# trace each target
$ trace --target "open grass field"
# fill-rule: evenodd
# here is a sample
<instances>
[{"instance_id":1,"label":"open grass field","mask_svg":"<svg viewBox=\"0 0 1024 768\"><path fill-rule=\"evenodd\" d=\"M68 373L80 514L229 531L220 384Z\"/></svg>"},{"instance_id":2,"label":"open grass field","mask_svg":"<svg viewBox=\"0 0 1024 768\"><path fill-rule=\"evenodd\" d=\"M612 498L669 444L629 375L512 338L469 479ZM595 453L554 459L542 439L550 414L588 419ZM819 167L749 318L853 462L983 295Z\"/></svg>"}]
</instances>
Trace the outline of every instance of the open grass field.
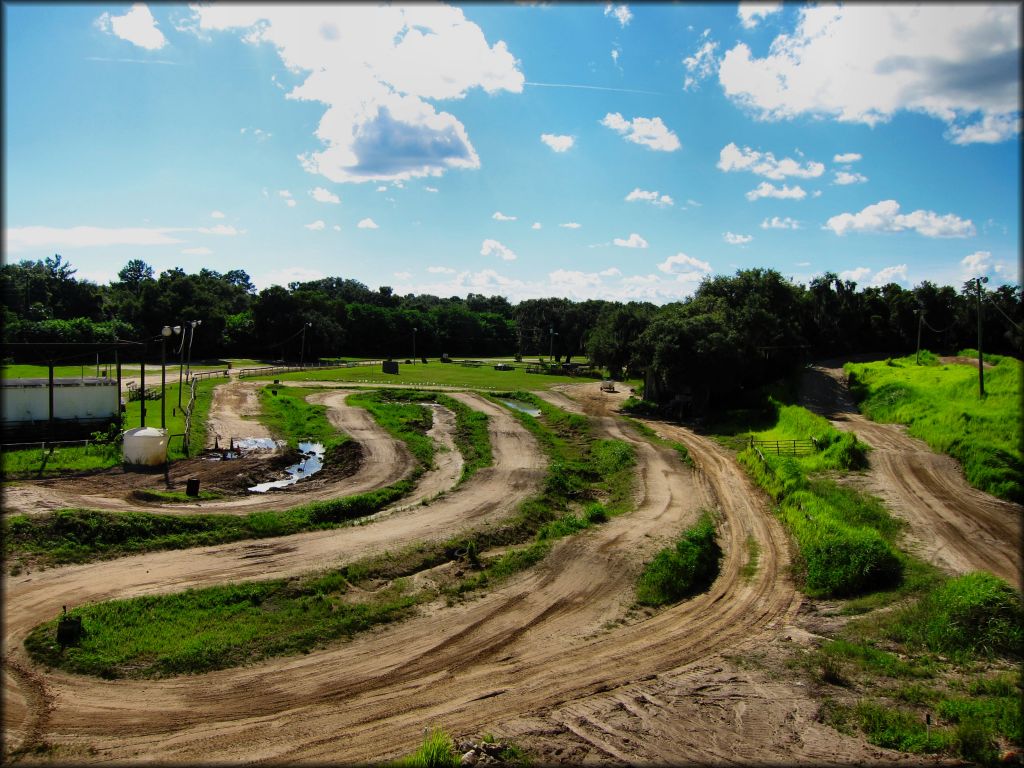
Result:
<instances>
[{"instance_id":1,"label":"open grass field","mask_svg":"<svg viewBox=\"0 0 1024 768\"><path fill-rule=\"evenodd\" d=\"M984 370L986 398L979 398L978 374L976 366L960 364L941 364L932 356L922 356L929 364L916 365L914 356L871 363L850 363L845 366L854 396L858 398L862 412L874 421L906 424L911 435L923 440L934 450L948 454L961 462L969 484L999 497L1020 503L1024 502L1024 457L1021 450L1022 414L1022 362L1013 358L990 355L985 358L993 366ZM974 350L963 350L961 356L977 355Z\"/></svg>"},{"instance_id":2,"label":"open grass field","mask_svg":"<svg viewBox=\"0 0 1024 768\"><path fill-rule=\"evenodd\" d=\"M341 369L315 370L274 375L269 377L283 381L333 381L366 384L386 384L406 386L447 386L483 390L530 390L547 389L556 384L577 383L588 379L560 375L528 374L522 366L509 371L496 371L491 363L487 363L476 367L464 366L459 363L443 363L432 361L425 364L419 363L407 365L400 362L398 374L383 374L380 365Z\"/></svg>"}]
</instances>

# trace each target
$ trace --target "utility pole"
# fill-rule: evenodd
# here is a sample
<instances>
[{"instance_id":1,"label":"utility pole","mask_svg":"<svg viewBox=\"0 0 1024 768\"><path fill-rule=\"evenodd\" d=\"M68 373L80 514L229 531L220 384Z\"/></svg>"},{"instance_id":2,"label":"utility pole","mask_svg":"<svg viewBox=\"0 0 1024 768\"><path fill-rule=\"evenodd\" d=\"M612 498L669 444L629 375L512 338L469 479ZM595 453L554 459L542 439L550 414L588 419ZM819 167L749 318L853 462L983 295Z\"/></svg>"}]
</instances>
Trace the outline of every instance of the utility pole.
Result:
<instances>
[{"instance_id":1,"label":"utility pole","mask_svg":"<svg viewBox=\"0 0 1024 768\"><path fill-rule=\"evenodd\" d=\"M416 334L418 329L414 326L412 329L412 339L413 343L412 348L412 364L415 365L416 363Z\"/></svg>"},{"instance_id":2,"label":"utility pole","mask_svg":"<svg viewBox=\"0 0 1024 768\"><path fill-rule=\"evenodd\" d=\"M550 327L549 330L550 341L549 346L549 364L553 359L553 338L555 334L552 327Z\"/></svg>"},{"instance_id":3,"label":"utility pole","mask_svg":"<svg viewBox=\"0 0 1024 768\"><path fill-rule=\"evenodd\" d=\"M923 309L915 309L914 312L918 317L919 323L918 322L917 343L916 365L920 365L921 329L924 315L927 311Z\"/></svg>"},{"instance_id":4,"label":"utility pole","mask_svg":"<svg viewBox=\"0 0 1024 768\"><path fill-rule=\"evenodd\" d=\"M982 336L982 283L988 283L988 277L983 277L975 278L977 293L978 347L979 398L984 398L985 394L984 390L983 367Z\"/></svg>"},{"instance_id":5,"label":"utility pole","mask_svg":"<svg viewBox=\"0 0 1024 768\"><path fill-rule=\"evenodd\" d=\"M300 352L300 368L304 367L304 357L305 337L307 328L311 327L311 322L306 322L302 328L302 336Z\"/></svg>"}]
</instances>

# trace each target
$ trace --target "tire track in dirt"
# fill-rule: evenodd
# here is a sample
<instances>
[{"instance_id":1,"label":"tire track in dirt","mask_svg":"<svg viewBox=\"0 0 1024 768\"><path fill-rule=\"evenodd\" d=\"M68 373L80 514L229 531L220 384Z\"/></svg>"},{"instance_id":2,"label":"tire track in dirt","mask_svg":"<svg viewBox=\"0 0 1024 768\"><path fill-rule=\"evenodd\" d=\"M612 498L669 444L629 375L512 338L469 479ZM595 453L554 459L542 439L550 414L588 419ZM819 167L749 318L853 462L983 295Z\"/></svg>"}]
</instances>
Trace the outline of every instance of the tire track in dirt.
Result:
<instances>
[{"instance_id":1,"label":"tire track in dirt","mask_svg":"<svg viewBox=\"0 0 1024 768\"><path fill-rule=\"evenodd\" d=\"M257 393L266 384L262 382L244 381L235 377L213 389L213 395L207 419L206 448L213 448L216 442L223 447L228 445L232 439L253 438L272 438L271 432L258 420L262 412Z\"/></svg>"},{"instance_id":2,"label":"tire track in dirt","mask_svg":"<svg viewBox=\"0 0 1024 768\"><path fill-rule=\"evenodd\" d=\"M413 747L424 725L442 718L446 726L460 733L542 712L670 670L705 656L710 648L739 648L765 629L785 621L799 603L780 569L786 561L785 541L735 463L715 451L707 463L723 477L698 478L680 465L676 453L641 441L612 419L600 420L604 435L630 440L638 448L642 501L638 509L584 534L559 542L542 565L482 598L362 635L350 642L298 658L275 659L250 667L164 681L101 681L55 672L50 676L64 703L48 737L64 745L96 748L103 759L157 757L164 759L284 759L366 761ZM723 510L723 571L710 592L643 621L609 629L632 601L632 585L643 560L695 516L698 506L718 503ZM9 584L7 644L15 649L29 627L48 616L47 601L78 586L82 599L180 588L195 577L201 554L179 553L178 573L160 575L148 583L130 579L124 561L64 569L60 573L39 575L48 585L15 578ZM737 576L745 558L746 531L762 536L762 567L749 583ZM286 539L296 550L285 556L294 570L313 568L302 536ZM363 554L367 545L357 534L382 530L390 521L350 530L346 550ZM245 563L236 555L219 576L201 575L203 582L244 578ZM455 502L475 478L431 509L434 518ZM480 478L491 505L508 493ZM135 568L152 567L160 555L138 558ZM702 449L699 438L685 433L695 454ZM519 462L537 455L536 445L528 445ZM519 425L508 415L498 430ZM409 523L413 515L396 515L391 519ZM385 536L378 545L399 546ZM496 463L503 454L495 442Z\"/></svg>"},{"instance_id":3,"label":"tire track in dirt","mask_svg":"<svg viewBox=\"0 0 1024 768\"><path fill-rule=\"evenodd\" d=\"M861 479L854 477L851 483L882 499L893 512L909 524L908 549L922 558L952 573L986 570L1020 588L1022 581L1021 548L1023 507L1001 500L972 487L966 482L961 466L951 457L934 452L922 441L908 435L904 425L874 423L858 412L845 384L845 374L842 369L816 366L805 373L800 397L808 408L825 417L838 429L854 433L873 448L868 454L869 470Z\"/></svg>"}]
</instances>

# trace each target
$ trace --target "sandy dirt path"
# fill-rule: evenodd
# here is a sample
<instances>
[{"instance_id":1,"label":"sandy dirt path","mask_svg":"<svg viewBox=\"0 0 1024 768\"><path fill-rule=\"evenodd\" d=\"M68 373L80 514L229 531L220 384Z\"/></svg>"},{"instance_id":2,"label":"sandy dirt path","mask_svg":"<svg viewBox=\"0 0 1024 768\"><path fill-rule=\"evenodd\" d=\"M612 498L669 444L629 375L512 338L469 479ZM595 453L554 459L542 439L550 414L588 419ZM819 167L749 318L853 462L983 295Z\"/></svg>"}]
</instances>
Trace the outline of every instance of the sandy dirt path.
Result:
<instances>
[{"instance_id":1,"label":"sandy dirt path","mask_svg":"<svg viewBox=\"0 0 1024 768\"><path fill-rule=\"evenodd\" d=\"M232 439L255 438L272 438L271 432L258 420L262 412L258 398L258 392L266 383L240 380L236 377L214 388L211 404L207 420L206 447L211 449L217 444L221 447L227 447Z\"/></svg>"},{"instance_id":2,"label":"sandy dirt path","mask_svg":"<svg viewBox=\"0 0 1024 768\"><path fill-rule=\"evenodd\" d=\"M968 485L959 464L953 458L933 452L923 441L909 436L904 425L874 423L858 412L845 384L845 374L842 367L816 367L805 372L801 398L808 408L828 418L837 429L853 432L873 448L868 455L870 469L863 477L852 481L864 490L881 498L889 509L908 523L908 550L951 573L985 570L1021 587L1022 506L995 498Z\"/></svg>"},{"instance_id":3,"label":"sandy dirt path","mask_svg":"<svg viewBox=\"0 0 1024 768\"><path fill-rule=\"evenodd\" d=\"M377 760L411 751L428 725L439 724L456 733L498 732L538 750L543 762L637 763L724 762L879 762L897 757L814 723L815 702L809 695L757 671L738 671L718 653L741 653L788 641L801 602L787 576L786 539L766 504L725 449L684 429L652 422L650 427L689 446L698 471L685 469L674 451L646 443L611 415L612 404L602 393L573 391L580 408L595 415L597 434L633 442L638 454L637 510L558 544L543 564L479 599L424 610L416 618L301 657L275 659L245 668L159 681L104 681L32 668L19 643L32 624L53 615L58 600L88 599L177 589L193 580L203 555L197 551L177 553L177 572L153 573L163 554L10 579L7 589L5 727L11 735L54 743L53 758L76 761L298 761L333 764ZM703 505L721 509L722 572L708 593L650 616L631 610L633 582L643 561L690 522ZM491 419L496 465L422 512L399 513L372 526L336 531L335 560L396 544L386 536L444 516L473 485L491 506L509 501L507 461L519 460L518 472L540 480L540 466L525 464L539 453L521 433L502 446L502 434L518 425L509 415ZM265 576L311 569L311 537L297 535L277 543L295 550L274 555L254 569L239 547L225 558L223 573L200 575L204 584L263 569ZM760 565L750 580L741 576L748 536L760 543Z\"/></svg>"},{"instance_id":4,"label":"sandy dirt path","mask_svg":"<svg viewBox=\"0 0 1024 768\"><path fill-rule=\"evenodd\" d=\"M716 450L709 462L713 477L698 476L681 466L675 452L642 442L612 417L597 417L601 434L633 442L639 457L638 510L582 535L561 541L541 566L482 598L435 611L308 656L273 660L242 669L163 681L100 681L53 671L35 700L55 702L47 717L38 717L36 731L80 759L145 759L194 760L216 755L219 760L296 759L319 762L366 761L410 750L418 740L424 725L441 721L456 733L480 730L499 720L514 730L516 722L543 719L564 728L565 710L583 699L640 682L705 657L709 648L739 648L766 629L784 623L800 604L790 583L781 575L787 557L783 536L735 464ZM643 561L709 503L722 507L725 557L721 575L709 593L641 621L629 619L632 585ZM45 616L46 593L78 589L90 598L180 588L183 575L129 586L108 571L128 563L120 561L40 575L49 585L11 579L7 643L15 650L28 627ZM761 540L763 566L750 582L739 577L747 534ZM645 753L628 741L618 747L641 761ZM349 531L383 533L388 520ZM455 502L461 489L435 505L434 515ZM193 582L197 562L181 564ZM140 559L152 572L158 555ZM350 541L354 551L365 552L364 542ZM31 696L25 694L22 712L27 715ZM196 553L175 553L194 562ZM99 584L106 584L108 595L97 594ZM305 555L299 568L310 567Z\"/></svg>"}]
</instances>

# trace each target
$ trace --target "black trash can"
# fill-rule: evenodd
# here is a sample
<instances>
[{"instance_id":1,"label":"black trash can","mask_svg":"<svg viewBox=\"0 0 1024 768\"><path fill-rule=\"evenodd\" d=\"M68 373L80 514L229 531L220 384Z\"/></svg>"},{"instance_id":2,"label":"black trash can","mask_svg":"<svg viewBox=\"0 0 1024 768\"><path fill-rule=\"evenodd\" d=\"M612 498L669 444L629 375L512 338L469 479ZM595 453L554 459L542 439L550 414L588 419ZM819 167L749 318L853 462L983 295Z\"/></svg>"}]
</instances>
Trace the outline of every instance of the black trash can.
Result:
<instances>
[{"instance_id":1,"label":"black trash can","mask_svg":"<svg viewBox=\"0 0 1024 768\"><path fill-rule=\"evenodd\" d=\"M199 478L188 478L186 486L186 495L192 497L198 497L200 492L200 482Z\"/></svg>"}]
</instances>

